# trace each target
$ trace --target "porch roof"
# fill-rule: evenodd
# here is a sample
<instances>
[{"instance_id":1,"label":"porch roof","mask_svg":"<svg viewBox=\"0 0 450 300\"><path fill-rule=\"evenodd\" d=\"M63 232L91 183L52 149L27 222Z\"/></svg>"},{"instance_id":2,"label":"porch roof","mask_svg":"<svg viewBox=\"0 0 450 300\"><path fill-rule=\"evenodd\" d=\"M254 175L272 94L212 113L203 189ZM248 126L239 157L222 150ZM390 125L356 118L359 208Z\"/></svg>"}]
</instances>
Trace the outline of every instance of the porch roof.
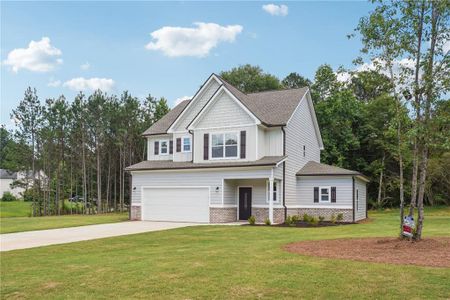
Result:
<instances>
[{"instance_id":1,"label":"porch roof","mask_svg":"<svg viewBox=\"0 0 450 300\"><path fill-rule=\"evenodd\" d=\"M143 161L128 167L125 169L126 171L149 170L165 170L188 169L195 169L218 168L241 167L273 166L275 166L286 158L286 156L266 156L256 161L236 162L222 161L206 163L180 162L168 161Z\"/></svg>"}]
</instances>

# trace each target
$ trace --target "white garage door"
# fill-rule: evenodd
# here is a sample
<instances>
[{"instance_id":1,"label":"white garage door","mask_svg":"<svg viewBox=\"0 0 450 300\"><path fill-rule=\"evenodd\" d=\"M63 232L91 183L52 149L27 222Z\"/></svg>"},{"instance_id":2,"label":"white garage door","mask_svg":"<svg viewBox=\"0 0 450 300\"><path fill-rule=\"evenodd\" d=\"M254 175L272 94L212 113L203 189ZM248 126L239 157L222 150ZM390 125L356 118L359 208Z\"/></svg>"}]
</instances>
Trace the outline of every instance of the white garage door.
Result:
<instances>
[{"instance_id":1,"label":"white garage door","mask_svg":"<svg viewBox=\"0 0 450 300\"><path fill-rule=\"evenodd\" d=\"M209 188L205 187L184 187L180 188L156 187L151 188L144 188L142 200L142 220L163 221L194 222L209 222Z\"/></svg>"}]
</instances>

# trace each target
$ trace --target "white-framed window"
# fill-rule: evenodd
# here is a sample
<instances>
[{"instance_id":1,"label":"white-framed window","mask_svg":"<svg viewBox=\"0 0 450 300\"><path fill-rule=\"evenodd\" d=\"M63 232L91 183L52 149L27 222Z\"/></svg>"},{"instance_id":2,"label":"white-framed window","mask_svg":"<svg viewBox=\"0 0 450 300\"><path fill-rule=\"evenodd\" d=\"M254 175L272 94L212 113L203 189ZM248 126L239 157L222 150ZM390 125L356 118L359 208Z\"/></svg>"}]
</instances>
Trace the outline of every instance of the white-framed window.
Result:
<instances>
[{"instance_id":1,"label":"white-framed window","mask_svg":"<svg viewBox=\"0 0 450 300\"><path fill-rule=\"evenodd\" d=\"M169 151L169 141L167 140L160 140L159 143L159 154L162 155L167 155Z\"/></svg>"},{"instance_id":2,"label":"white-framed window","mask_svg":"<svg viewBox=\"0 0 450 300\"><path fill-rule=\"evenodd\" d=\"M319 202L331 202L331 187L319 187Z\"/></svg>"},{"instance_id":3,"label":"white-framed window","mask_svg":"<svg viewBox=\"0 0 450 300\"><path fill-rule=\"evenodd\" d=\"M273 202L275 203L279 203L280 201L280 194L278 186L278 182L274 180L273 185ZM269 203L270 187L270 182L268 181L266 181L266 203Z\"/></svg>"},{"instance_id":4,"label":"white-framed window","mask_svg":"<svg viewBox=\"0 0 450 300\"><path fill-rule=\"evenodd\" d=\"M182 140L182 152L191 152L191 138L189 137L183 137Z\"/></svg>"},{"instance_id":5,"label":"white-framed window","mask_svg":"<svg viewBox=\"0 0 450 300\"><path fill-rule=\"evenodd\" d=\"M211 138L210 151L210 155L211 159L219 159L234 158L238 158L239 149L239 134L236 132L229 132L227 133L214 133L210 134Z\"/></svg>"},{"instance_id":6,"label":"white-framed window","mask_svg":"<svg viewBox=\"0 0 450 300\"><path fill-rule=\"evenodd\" d=\"M359 191L360 190L356 189L356 209L358 212L359 208Z\"/></svg>"}]
</instances>

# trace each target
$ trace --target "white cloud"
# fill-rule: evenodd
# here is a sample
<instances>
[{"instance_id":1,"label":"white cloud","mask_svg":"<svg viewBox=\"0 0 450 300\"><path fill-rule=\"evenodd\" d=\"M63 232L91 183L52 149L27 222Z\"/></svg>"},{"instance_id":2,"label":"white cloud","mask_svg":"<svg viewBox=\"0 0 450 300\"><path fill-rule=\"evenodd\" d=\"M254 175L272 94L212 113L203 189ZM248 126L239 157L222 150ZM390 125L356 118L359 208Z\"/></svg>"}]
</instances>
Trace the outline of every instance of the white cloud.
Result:
<instances>
[{"instance_id":1,"label":"white cloud","mask_svg":"<svg viewBox=\"0 0 450 300\"><path fill-rule=\"evenodd\" d=\"M262 9L268 13L274 16L284 16L288 15L288 6L281 4L282 5L271 4L267 4L262 6Z\"/></svg>"},{"instance_id":2,"label":"white cloud","mask_svg":"<svg viewBox=\"0 0 450 300\"><path fill-rule=\"evenodd\" d=\"M199 57L203 57L209 54L210 50L216 47L221 42L234 42L237 35L242 32L243 28L241 25L233 25L223 26L213 23L194 22L195 27L173 27L165 26L151 33L152 41L146 45L146 49L151 50L162 51L166 56L173 57L190 56Z\"/></svg>"},{"instance_id":3,"label":"white cloud","mask_svg":"<svg viewBox=\"0 0 450 300\"><path fill-rule=\"evenodd\" d=\"M87 62L85 63L81 65L80 64L80 69L83 70L87 70L91 67L90 66L89 62Z\"/></svg>"},{"instance_id":4,"label":"white cloud","mask_svg":"<svg viewBox=\"0 0 450 300\"><path fill-rule=\"evenodd\" d=\"M193 97L191 96L182 96L184 97L177 98L174 102L174 107L181 103L181 102L185 100L189 100Z\"/></svg>"},{"instance_id":5,"label":"white cloud","mask_svg":"<svg viewBox=\"0 0 450 300\"><path fill-rule=\"evenodd\" d=\"M105 92L109 91L113 88L115 84L114 80L105 78L89 78L89 79L81 77L77 77L79 78L74 78L68 81L64 82L63 86L71 89L77 91L81 91L90 90L94 91L98 89L99 89Z\"/></svg>"},{"instance_id":6,"label":"white cloud","mask_svg":"<svg viewBox=\"0 0 450 300\"><path fill-rule=\"evenodd\" d=\"M17 73L21 68L35 72L47 72L53 70L58 64L62 64L62 59L60 58L62 54L61 50L51 45L50 39L48 37L44 37L39 41L31 41L28 46L28 48L18 48L9 52L7 59L2 63L11 66L12 70Z\"/></svg>"},{"instance_id":7,"label":"white cloud","mask_svg":"<svg viewBox=\"0 0 450 300\"><path fill-rule=\"evenodd\" d=\"M58 87L60 86L62 82L59 80L50 79L49 84L48 82L47 86L52 87Z\"/></svg>"}]
</instances>

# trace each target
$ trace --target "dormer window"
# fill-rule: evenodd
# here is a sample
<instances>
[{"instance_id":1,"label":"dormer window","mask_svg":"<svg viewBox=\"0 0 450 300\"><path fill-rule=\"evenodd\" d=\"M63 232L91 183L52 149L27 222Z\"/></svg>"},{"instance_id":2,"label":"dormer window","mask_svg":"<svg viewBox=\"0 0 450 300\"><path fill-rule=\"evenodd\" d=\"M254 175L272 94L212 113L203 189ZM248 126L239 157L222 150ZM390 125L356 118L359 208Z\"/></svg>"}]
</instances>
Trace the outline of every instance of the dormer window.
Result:
<instances>
[{"instance_id":1,"label":"dormer window","mask_svg":"<svg viewBox=\"0 0 450 300\"><path fill-rule=\"evenodd\" d=\"M223 133L211 134L211 159L232 158L238 158L238 135L237 131L232 133Z\"/></svg>"}]
</instances>

